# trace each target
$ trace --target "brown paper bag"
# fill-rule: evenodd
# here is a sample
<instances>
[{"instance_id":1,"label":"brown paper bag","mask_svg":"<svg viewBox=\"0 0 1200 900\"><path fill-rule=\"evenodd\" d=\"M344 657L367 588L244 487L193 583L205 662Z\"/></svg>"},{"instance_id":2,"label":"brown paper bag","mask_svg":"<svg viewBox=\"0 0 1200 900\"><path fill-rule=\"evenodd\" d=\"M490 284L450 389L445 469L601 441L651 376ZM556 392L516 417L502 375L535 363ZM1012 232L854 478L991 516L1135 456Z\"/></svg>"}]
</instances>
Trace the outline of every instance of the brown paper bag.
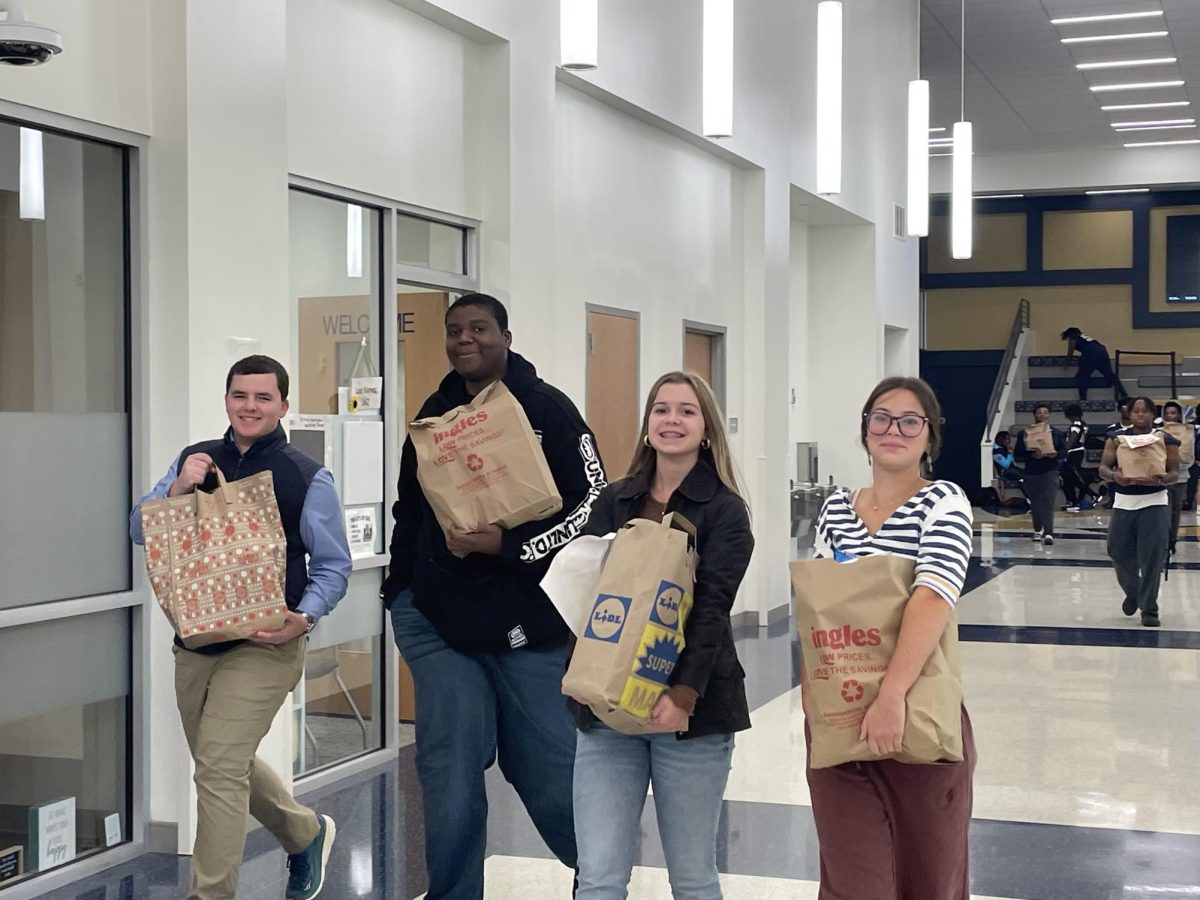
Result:
<instances>
[{"instance_id":1,"label":"brown paper bag","mask_svg":"<svg viewBox=\"0 0 1200 900\"><path fill-rule=\"evenodd\" d=\"M1153 433L1149 435L1118 435L1117 440L1117 465L1122 474L1127 477L1147 477L1154 478L1165 475L1167 451L1165 441L1161 433ZM1141 439L1155 436L1156 440L1143 444Z\"/></svg>"},{"instance_id":2,"label":"brown paper bag","mask_svg":"<svg viewBox=\"0 0 1200 900\"><path fill-rule=\"evenodd\" d=\"M219 488L211 494L197 490L189 494L142 503L141 512L147 570L157 601L186 648L191 649L218 642L248 638L260 630L275 630L282 627L287 609L284 590L286 566L286 538L273 488L273 477L269 470L229 484L218 469Z\"/></svg>"},{"instance_id":3,"label":"brown paper bag","mask_svg":"<svg viewBox=\"0 0 1200 900\"><path fill-rule=\"evenodd\" d=\"M651 711L666 687L684 646L684 627L692 605L695 567L694 528L677 514L669 514L661 523L635 518L617 531L596 588L597 595L584 631L576 645L562 687L563 693L587 701L596 717L615 730L629 735L643 732Z\"/></svg>"},{"instance_id":4,"label":"brown paper bag","mask_svg":"<svg viewBox=\"0 0 1200 900\"><path fill-rule=\"evenodd\" d=\"M812 735L811 765L814 769L877 759L859 737L863 717L877 695L896 644L905 607L913 589L915 562L892 555L875 555L844 562L825 559L791 562L791 574L797 602L797 622L807 683L807 719ZM962 692L956 620L953 614L938 644L906 697L907 711L901 751L888 757L907 763L955 762L963 759L961 724Z\"/></svg>"},{"instance_id":5,"label":"brown paper bag","mask_svg":"<svg viewBox=\"0 0 1200 900\"><path fill-rule=\"evenodd\" d=\"M1052 432L1049 423L1042 422L1030 426L1024 431L1025 445L1028 450L1038 450L1044 458L1054 457L1058 454L1054 445Z\"/></svg>"},{"instance_id":6,"label":"brown paper bag","mask_svg":"<svg viewBox=\"0 0 1200 900\"><path fill-rule=\"evenodd\" d=\"M441 526L466 530L477 524L495 524L509 528L548 517L562 509L562 500L540 445L524 411L502 381L497 381L482 390L472 401L441 416L415 420L407 428L417 453L419 482Z\"/></svg>"},{"instance_id":7,"label":"brown paper bag","mask_svg":"<svg viewBox=\"0 0 1200 900\"><path fill-rule=\"evenodd\" d=\"M1165 423L1162 430L1171 435L1180 441L1179 454L1179 464L1181 473L1195 463L1195 433L1193 425L1182 423ZM1165 454L1164 456L1164 472L1165 470Z\"/></svg>"}]
</instances>

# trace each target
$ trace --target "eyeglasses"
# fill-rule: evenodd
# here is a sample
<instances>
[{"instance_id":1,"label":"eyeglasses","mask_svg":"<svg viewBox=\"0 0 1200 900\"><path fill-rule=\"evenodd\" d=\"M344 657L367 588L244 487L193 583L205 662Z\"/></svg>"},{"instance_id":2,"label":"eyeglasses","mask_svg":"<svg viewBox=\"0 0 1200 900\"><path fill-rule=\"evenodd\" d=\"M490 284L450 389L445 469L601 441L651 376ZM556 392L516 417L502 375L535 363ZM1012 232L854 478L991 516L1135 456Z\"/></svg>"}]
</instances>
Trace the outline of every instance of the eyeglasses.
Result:
<instances>
[{"instance_id":1,"label":"eyeglasses","mask_svg":"<svg viewBox=\"0 0 1200 900\"><path fill-rule=\"evenodd\" d=\"M865 416L869 433L876 436L882 436L889 432L893 423L897 424L901 435L907 437L918 437L923 431L930 419L913 414L894 416L882 411L875 411Z\"/></svg>"}]
</instances>

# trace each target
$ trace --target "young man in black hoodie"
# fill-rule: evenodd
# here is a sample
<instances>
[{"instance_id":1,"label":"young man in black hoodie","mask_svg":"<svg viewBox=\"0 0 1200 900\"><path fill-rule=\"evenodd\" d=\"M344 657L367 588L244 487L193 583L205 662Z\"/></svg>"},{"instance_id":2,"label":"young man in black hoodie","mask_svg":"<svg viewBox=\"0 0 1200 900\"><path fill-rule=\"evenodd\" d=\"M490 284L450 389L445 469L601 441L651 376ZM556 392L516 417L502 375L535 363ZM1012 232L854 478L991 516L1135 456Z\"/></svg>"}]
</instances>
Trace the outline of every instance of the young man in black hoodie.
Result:
<instances>
[{"instance_id":1,"label":"young man in black hoodie","mask_svg":"<svg viewBox=\"0 0 1200 900\"><path fill-rule=\"evenodd\" d=\"M540 442L564 504L560 514L510 530L480 522L473 531L442 530L418 483L416 452L410 440L404 442L391 546L391 567L380 596L390 610L397 646L413 673L416 697L417 770L424 798L428 900L482 900L487 806L484 772L497 758L504 777L514 786L547 846L568 867L577 864L572 805L575 732L561 693L569 631L539 585L554 554L582 531L605 480L594 437L571 400L538 377L533 365L509 349L512 339L504 306L488 294L466 294L449 307L445 320L445 349L453 369L413 419L439 415L465 403L493 381L502 380L522 406Z\"/></svg>"}]
</instances>

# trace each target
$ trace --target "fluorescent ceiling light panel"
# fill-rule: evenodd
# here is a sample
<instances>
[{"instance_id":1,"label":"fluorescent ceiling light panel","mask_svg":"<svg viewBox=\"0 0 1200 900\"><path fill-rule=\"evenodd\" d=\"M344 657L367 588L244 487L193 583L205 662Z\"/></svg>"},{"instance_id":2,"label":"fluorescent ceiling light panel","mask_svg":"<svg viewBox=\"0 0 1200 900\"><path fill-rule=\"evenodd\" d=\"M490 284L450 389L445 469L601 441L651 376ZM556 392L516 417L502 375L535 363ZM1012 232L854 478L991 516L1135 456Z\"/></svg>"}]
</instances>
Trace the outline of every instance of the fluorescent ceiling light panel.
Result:
<instances>
[{"instance_id":1,"label":"fluorescent ceiling light panel","mask_svg":"<svg viewBox=\"0 0 1200 900\"><path fill-rule=\"evenodd\" d=\"M564 68L575 70L588 70L598 68L598 0L560 0L560 65Z\"/></svg>"},{"instance_id":2,"label":"fluorescent ceiling light panel","mask_svg":"<svg viewBox=\"0 0 1200 900\"><path fill-rule=\"evenodd\" d=\"M973 178L972 173L973 131L971 122L961 121L954 124L953 131L955 140L952 156L951 235L951 256L956 259L970 259L973 252Z\"/></svg>"},{"instance_id":3,"label":"fluorescent ceiling light panel","mask_svg":"<svg viewBox=\"0 0 1200 900\"><path fill-rule=\"evenodd\" d=\"M1025 196L1023 193L1014 193L1010 194L979 195L975 198L982 200L1007 199L1022 198Z\"/></svg>"},{"instance_id":4,"label":"fluorescent ceiling light panel","mask_svg":"<svg viewBox=\"0 0 1200 900\"><path fill-rule=\"evenodd\" d=\"M912 236L927 236L929 224L929 145L945 139L928 139L930 108L930 86L928 80L912 80L908 86L908 169L907 192L907 235Z\"/></svg>"},{"instance_id":5,"label":"fluorescent ceiling light panel","mask_svg":"<svg viewBox=\"0 0 1200 900\"><path fill-rule=\"evenodd\" d=\"M953 153L931 153L929 158L952 157Z\"/></svg>"},{"instance_id":6,"label":"fluorescent ceiling light panel","mask_svg":"<svg viewBox=\"0 0 1200 900\"><path fill-rule=\"evenodd\" d=\"M1181 107L1190 106L1190 101L1183 100L1181 101L1151 102L1152 103L1130 104L1105 105L1100 108L1104 111L1120 111L1140 109L1151 109Z\"/></svg>"},{"instance_id":7,"label":"fluorescent ceiling light panel","mask_svg":"<svg viewBox=\"0 0 1200 900\"><path fill-rule=\"evenodd\" d=\"M841 0L821 0L817 6L817 76L816 149L816 187L818 194L836 194L841 192L842 170L842 118L843 12Z\"/></svg>"},{"instance_id":8,"label":"fluorescent ceiling light panel","mask_svg":"<svg viewBox=\"0 0 1200 900\"><path fill-rule=\"evenodd\" d=\"M929 128L929 133L941 132L945 132L947 129L944 127L933 127Z\"/></svg>"},{"instance_id":9,"label":"fluorescent ceiling light panel","mask_svg":"<svg viewBox=\"0 0 1200 900\"><path fill-rule=\"evenodd\" d=\"M1189 129L1196 128L1195 124L1189 125L1154 126L1146 127L1121 128L1115 129L1119 133L1123 133L1139 131L1168 130Z\"/></svg>"},{"instance_id":10,"label":"fluorescent ceiling light panel","mask_svg":"<svg viewBox=\"0 0 1200 900\"><path fill-rule=\"evenodd\" d=\"M1191 124L1195 123L1195 118L1189 118L1154 120L1130 121L1111 123L1113 128L1178 125Z\"/></svg>"},{"instance_id":11,"label":"fluorescent ceiling light panel","mask_svg":"<svg viewBox=\"0 0 1200 900\"><path fill-rule=\"evenodd\" d=\"M733 131L734 19L734 0L704 0L703 13L703 70L702 79L703 109L703 134L711 138L731 137Z\"/></svg>"},{"instance_id":12,"label":"fluorescent ceiling light panel","mask_svg":"<svg viewBox=\"0 0 1200 900\"><path fill-rule=\"evenodd\" d=\"M1200 139L1188 139L1186 140L1175 140L1161 141L1141 142L1125 143L1123 146L1127 148L1134 147L1168 146L1181 145L1189 145L1200 144Z\"/></svg>"},{"instance_id":13,"label":"fluorescent ceiling light panel","mask_svg":"<svg viewBox=\"0 0 1200 900\"><path fill-rule=\"evenodd\" d=\"M19 219L24 220L45 220L43 152L42 131L23 127L20 131L19 179Z\"/></svg>"},{"instance_id":14,"label":"fluorescent ceiling light panel","mask_svg":"<svg viewBox=\"0 0 1200 900\"><path fill-rule=\"evenodd\" d=\"M1141 59L1080 63L1075 67L1079 70L1091 70L1138 67L1173 64L1178 61L1177 57L1170 57L1146 58Z\"/></svg>"},{"instance_id":15,"label":"fluorescent ceiling light panel","mask_svg":"<svg viewBox=\"0 0 1200 900\"><path fill-rule=\"evenodd\" d=\"M1171 87L1179 87L1183 85L1185 81L1179 80L1168 81L1112 84L1100 85L1095 85L1090 87L1091 92L1107 92L1133 90L1166 88Z\"/></svg>"},{"instance_id":16,"label":"fluorescent ceiling light panel","mask_svg":"<svg viewBox=\"0 0 1200 900\"><path fill-rule=\"evenodd\" d=\"M352 278L363 277L363 240L362 233L363 211L361 205L347 204L347 254L346 258L347 276Z\"/></svg>"},{"instance_id":17,"label":"fluorescent ceiling light panel","mask_svg":"<svg viewBox=\"0 0 1200 900\"><path fill-rule=\"evenodd\" d=\"M1090 195L1123 194L1138 193L1144 193L1149 192L1149 188L1134 188L1132 189L1116 189L1094 190L1085 191L1085 194Z\"/></svg>"},{"instance_id":18,"label":"fluorescent ceiling light panel","mask_svg":"<svg viewBox=\"0 0 1200 900\"><path fill-rule=\"evenodd\" d=\"M1168 36L1169 32L1165 31L1152 31L1150 32L1113 34L1065 38L1061 39L1061 43L1068 44L1105 42L1117 40L1125 40L1155 38Z\"/></svg>"},{"instance_id":19,"label":"fluorescent ceiling light panel","mask_svg":"<svg viewBox=\"0 0 1200 900\"><path fill-rule=\"evenodd\" d=\"M1145 18L1160 17L1164 15L1162 10L1151 11L1069 17L1052 19L1050 24L1059 25L1080 24L1098 22L1112 21Z\"/></svg>"}]
</instances>

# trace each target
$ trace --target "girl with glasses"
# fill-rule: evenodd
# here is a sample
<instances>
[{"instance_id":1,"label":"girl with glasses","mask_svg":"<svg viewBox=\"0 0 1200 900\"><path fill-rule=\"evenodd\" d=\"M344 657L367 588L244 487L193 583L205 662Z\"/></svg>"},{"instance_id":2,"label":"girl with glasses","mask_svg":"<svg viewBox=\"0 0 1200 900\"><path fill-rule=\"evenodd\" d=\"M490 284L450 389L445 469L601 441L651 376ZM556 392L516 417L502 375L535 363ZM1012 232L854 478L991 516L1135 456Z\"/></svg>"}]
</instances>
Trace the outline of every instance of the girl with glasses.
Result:
<instances>
[{"instance_id":1,"label":"girl with glasses","mask_svg":"<svg viewBox=\"0 0 1200 900\"><path fill-rule=\"evenodd\" d=\"M912 898L922 900L965 900L968 896L968 833L972 804L972 779L976 756L969 717L962 711L963 762L920 766L888 758L900 750L907 716L906 696L947 627L954 627L953 612L964 582L972 544L972 512L963 490L951 482L927 480L923 475L941 446L941 407L929 386L921 379L894 377L879 383L862 409L860 439L871 460L872 484L855 491L839 490L829 497L817 521L818 556L894 554L915 560L915 582L900 625L899 638L876 700L867 710L859 735L877 761L806 770L819 843L821 882L819 900L851 898Z\"/></svg>"}]
</instances>

